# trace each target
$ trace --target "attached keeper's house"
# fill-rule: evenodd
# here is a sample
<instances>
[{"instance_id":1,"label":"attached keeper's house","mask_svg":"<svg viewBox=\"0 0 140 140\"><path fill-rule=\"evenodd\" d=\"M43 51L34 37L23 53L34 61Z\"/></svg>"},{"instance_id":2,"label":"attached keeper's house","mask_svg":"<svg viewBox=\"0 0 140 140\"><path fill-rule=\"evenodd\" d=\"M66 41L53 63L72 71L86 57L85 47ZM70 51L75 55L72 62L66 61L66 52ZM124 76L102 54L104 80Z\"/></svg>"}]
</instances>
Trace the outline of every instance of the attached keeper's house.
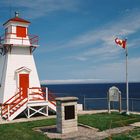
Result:
<instances>
[{"instance_id":1,"label":"attached keeper's house","mask_svg":"<svg viewBox=\"0 0 140 140\"><path fill-rule=\"evenodd\" d=\"M54 97L53 97L48 93L48 89L47 88L43 89L41 88L35 63L34 61L33 52L38 46L38 36L29 34L28 29L30 22L21 18L19 18L19 14L16 11L15 16L15 17L10 19L3 24L5 32L0 38L0 96L1 112L1 116L3 119L12 120L17 116L24 111L28 118L32 116L37 113L40 113L47 116L48 114L48 108L52 109L52 110L56 111L56 105L55 107Z\"/></svg>"}]
</instances>

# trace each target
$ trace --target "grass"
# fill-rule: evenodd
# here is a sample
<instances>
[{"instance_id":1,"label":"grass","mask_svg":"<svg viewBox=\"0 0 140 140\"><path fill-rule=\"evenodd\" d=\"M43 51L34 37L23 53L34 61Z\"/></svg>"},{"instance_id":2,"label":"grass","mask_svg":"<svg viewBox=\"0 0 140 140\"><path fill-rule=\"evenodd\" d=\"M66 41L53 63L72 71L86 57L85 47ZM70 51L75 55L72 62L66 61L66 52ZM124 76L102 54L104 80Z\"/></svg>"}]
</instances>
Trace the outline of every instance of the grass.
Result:
<instances>
[{"instance_id":1,"label":"grass","mask_svg":"<svg viewBox=\"0 0 140 140\"><path fill-rule=\"evenodd\" d=\"M44 140L48 139L48 140L50 139L46 137L46 136L41 133L36 132L32 130L34 127L38 127L45 126L54 125L55 123L55 119L47 119L43 120L28 122L20 123L8 124L4 124L0 125L0 140Z\"/></svg>"},{"instance_id":2,"label":"grass","mask_svg":"<svg viewBox=\"0 0 140 140\"><path fill-rule=\"evenodd\" d=\"M113 140L140 140L140 128L136 127L138 128L136 128L130 132L123 134L116 135L112 136L111 140L112 139ZM109 138L104 139L106 140L110 140L111 139Z\"/></svg>"},{"instance_id":3,"label":"grass","mask_svg":"<svg viewBox=\"0 0 140 140\"><path fill-rule=\"evenodd\" d=\"M91 127L95 127L102 131L103 130L110 129L108 128L113 128L123 126L129 125L128 124L140 121L140 116L138 115L128 115L130 116L123 115L115 112L110 114L106 113L95 114L89 115L84 115L79 117L79 123L80 123L91 126Z\"/></svg>"},{"instance_id":4,"label":"grass","mask_svg":"<svg viewBox=\"0 0 140 140\"><path fill-rule=\"evenodd\" d=\"M46 126L55 125L56 123L55 119L44 119L46 120L41 120L29 122L16 123L12 124L1 124L0 127L0 140L49 140L49 138L45 135L42 133L37 132L33 131L33 128L38 127ZM133 115L127 116L121 115L117 113L108 114L106 113L100 113L102 114L87 115L83 115L78 117L78 122L84 124L94 127L101 129L99 130L104 130L110 128L110 127L113 128L115 127L127 125L135 122L140 121L140 116L138 115ZM116 140L118 140L116 135L116 137L113 138ZM127 136L123 135L119 137L125 137ZM132 133L137 133L136 131ZM140 133L139 129L138 132Z\"/></svg>"}]
</instances>

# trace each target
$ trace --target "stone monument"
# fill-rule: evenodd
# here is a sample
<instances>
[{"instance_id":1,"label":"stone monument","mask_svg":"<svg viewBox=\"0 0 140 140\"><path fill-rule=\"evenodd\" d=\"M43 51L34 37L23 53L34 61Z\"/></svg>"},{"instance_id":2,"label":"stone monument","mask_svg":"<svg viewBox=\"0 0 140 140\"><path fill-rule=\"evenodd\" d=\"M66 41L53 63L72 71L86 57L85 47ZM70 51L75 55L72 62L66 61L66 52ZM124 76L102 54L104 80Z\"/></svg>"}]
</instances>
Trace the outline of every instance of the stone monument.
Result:
<instances>
[{"instance_id":1,"label":"stone monument","mask_svg":"<svg viewBox=\"0 0 140 140\"><path fill-rule=\"evenodd\" d=\"M78 98L76 97L60 97L55 99L56 101L56 107L57 123L57 132L60 133L64 134L65 133L74 132L78 130L77 123L77 104Z\"/></svg>"}]
</instances>

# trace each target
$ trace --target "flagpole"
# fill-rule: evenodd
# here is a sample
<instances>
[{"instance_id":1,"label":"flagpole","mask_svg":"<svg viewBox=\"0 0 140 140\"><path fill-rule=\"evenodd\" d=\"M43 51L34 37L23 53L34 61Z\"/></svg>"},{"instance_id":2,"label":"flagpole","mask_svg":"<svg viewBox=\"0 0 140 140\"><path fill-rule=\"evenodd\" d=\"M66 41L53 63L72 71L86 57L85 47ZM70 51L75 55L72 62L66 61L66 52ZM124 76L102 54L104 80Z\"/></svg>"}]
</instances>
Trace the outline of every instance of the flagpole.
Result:
<instances>
[{"instance_id":1,"label":"flagpole","mask_svg":"<svg viewBox=\"0 0 140 140\"><path fill-rule=\"evenodd\" d=\"M126 114L129 115L129 90L128 77L128 52L127 43L126 46ZM126 40L125 40L126 42L128 41Z\"/></svg>"}]
</instances>

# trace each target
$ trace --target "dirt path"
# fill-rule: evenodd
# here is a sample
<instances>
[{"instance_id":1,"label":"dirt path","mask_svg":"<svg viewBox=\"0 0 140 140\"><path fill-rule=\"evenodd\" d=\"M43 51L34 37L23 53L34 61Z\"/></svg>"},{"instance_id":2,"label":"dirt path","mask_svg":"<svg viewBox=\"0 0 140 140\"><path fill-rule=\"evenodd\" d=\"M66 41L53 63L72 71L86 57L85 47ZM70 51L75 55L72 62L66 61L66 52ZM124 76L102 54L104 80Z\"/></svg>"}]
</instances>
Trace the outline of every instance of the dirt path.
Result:
<instances>
[{"instance_id":1,"label":"dirt path","mask_svg":"<svg viewBox=\"0 0 140 140\"><path fill-rule=\"evenodd\" d=\"M50 138L58 138L66 140L101 140L105 138L109 137L115 134L120 134L126 132L128 132L134 129L136 127L134 126L129 126L119 127L111 129L110 129L103 131L99 131L98 129L84 126L78 126L78 131L76 132L69 133L65 134L61 134L56 132L56 126L46 126L48 127L44 127L36 128L33 130L43 132L45 134Z\"/></svg>"}]
</instances>

